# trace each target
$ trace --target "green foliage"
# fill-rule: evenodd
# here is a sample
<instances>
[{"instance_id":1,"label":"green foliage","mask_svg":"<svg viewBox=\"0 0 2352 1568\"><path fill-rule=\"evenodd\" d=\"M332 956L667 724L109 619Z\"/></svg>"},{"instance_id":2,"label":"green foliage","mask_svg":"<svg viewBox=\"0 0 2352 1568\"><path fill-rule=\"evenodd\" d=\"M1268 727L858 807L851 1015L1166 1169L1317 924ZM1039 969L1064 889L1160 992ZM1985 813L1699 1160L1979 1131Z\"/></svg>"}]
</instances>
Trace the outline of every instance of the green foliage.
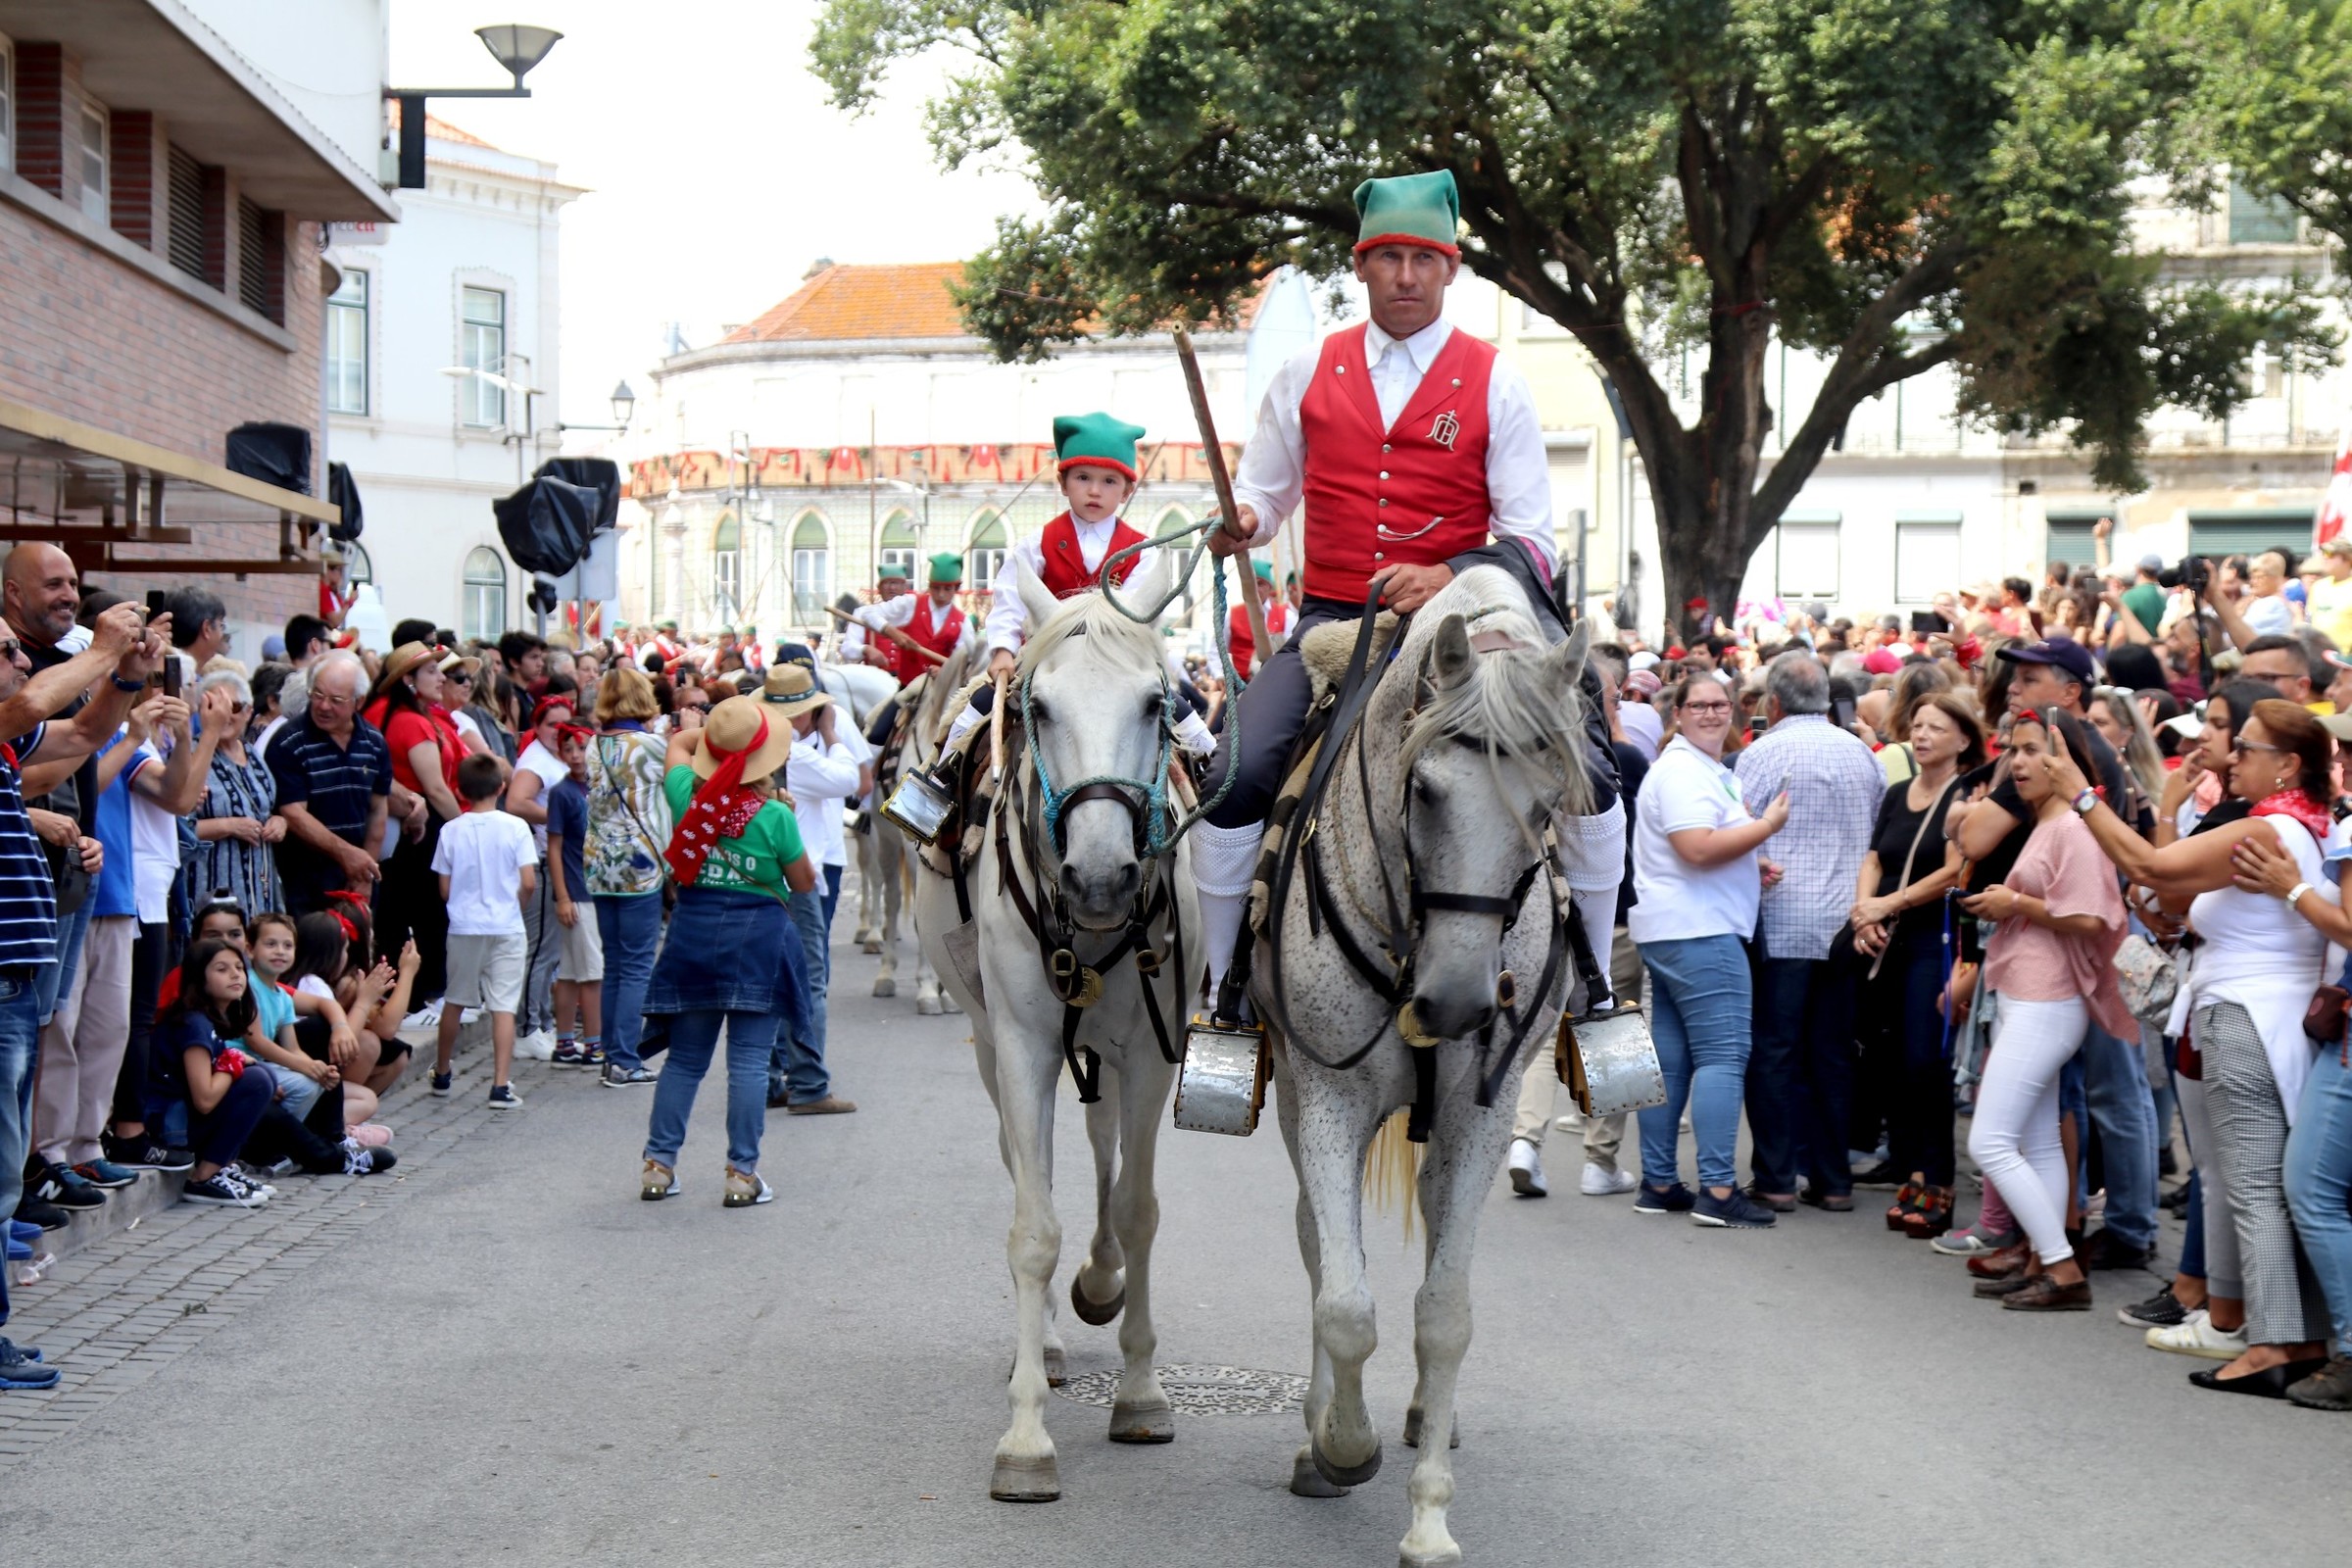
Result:
<instances>
[{"instance_id":1,"label":"green foliage","mask_svg":"<svg viewBox=\"0 0 2352 1568\"><path fill-rule=\"evenodd\" d=\"M2298 286L2262 294L2178 275L2132 252L2135 179L2207 191L2216 155L2328 225L2352 216L2347 0L833 0L817 37L814 66L844 106L866 103L890 63L949 46L974 61L932 122L946 160L1017 144L1052 211L1044 225L1008 225L976 267L966 318L1006 357L1036 357L1083 329L1128 330L1232 313L1265 275L1289 263L1326 278L1346 271L1355 225L1348 194L1363 177L1446 166L1462 186L1465 265L1572 331L1618 387L1653 483L1670 567L1712 587L1736 575L1860 401L1941 364L1955 368L1965 410L1999 428L2070 428L2106 485L2137 487L2143 420L2165 403L2225 415L2244 394L2239 370L2258 343L2294 358L2333 347ZM1772 411L1764 401L1764 345L1773 337L1826 357L1828 377L1812 409ZM1686 349L1705 356L1698 415L1686 423L1650 365ZM1764 473L1765 433L1778 423L1786 453Z\"/></svg>"}]
</instances>

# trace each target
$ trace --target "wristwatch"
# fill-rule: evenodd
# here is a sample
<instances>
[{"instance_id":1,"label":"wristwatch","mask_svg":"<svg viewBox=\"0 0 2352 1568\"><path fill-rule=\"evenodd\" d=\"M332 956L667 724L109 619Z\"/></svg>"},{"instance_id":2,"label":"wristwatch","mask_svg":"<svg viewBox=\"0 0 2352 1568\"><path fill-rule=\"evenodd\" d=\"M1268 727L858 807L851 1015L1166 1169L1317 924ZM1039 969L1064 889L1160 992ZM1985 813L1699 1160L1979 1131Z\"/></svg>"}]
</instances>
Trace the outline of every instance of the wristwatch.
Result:
<instances>
[{"instance_id":1,"label":"wristwatch","mask_svg":"<svg viewBox=\"0 0 2352 1568\"><path fill-rule=\"evenodd\" d=\"M2086 786L2073 798L2071 804L2072 809L2079 815L2087 816L2097 804L2097 795L2092 787Z\"/></svg>"},{"instance_id":2,"label":"wristwatch","mask_svg":"<svg viewBox=\"0 0 2352 1568\"><path fill-rule=\"evenodd\" d=\"M2285 899L2286 905L2291 908L2297 904L2301 897L2312 890L2311 884L2307 882L2298 882L2290 890Z\"/></svg>"}]
</instances>

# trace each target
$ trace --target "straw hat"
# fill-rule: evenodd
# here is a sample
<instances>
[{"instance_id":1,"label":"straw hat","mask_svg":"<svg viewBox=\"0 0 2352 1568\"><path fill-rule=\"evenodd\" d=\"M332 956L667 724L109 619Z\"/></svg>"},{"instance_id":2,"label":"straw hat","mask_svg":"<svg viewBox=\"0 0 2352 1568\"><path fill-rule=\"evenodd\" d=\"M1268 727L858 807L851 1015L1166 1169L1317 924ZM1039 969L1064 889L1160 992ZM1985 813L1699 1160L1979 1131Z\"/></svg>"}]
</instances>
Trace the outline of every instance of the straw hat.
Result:
<instances>
[{"instance_id":1,"label":"straw hat","mask_svg":"<svg viewBox=\"0 0 2352 1568\"><path fill-rule=\"evenodd\" d=\"M440 657L436 651L421 642L408 642L397 648L386 658L379 682L380 686L388 688L420 667L429 664L438 665Z\"/></svg>"},{"instance_id":2,"label":"straw hat","mask_svg":"<svg viewBox=\"0 0 2352 1568\"><path fill-rule=\"evenodd\" d=\"M469 675L479 672L482 662L479 658L466 655L458 650L442 650L439 661L439 667L445 675L462 671Z\"/></svg>"},{"instance_id":3,"label":"straw hat","mask_svg":"<svg viewBox=\"0 0 2352 1568\"><path fill-rule=\"evenodd\" d=\"M692 765L698 778L708 779L716 772L722 760L715 752L732 754L749 745L765 725L766 737L747 760L742 778L746 784L775 772L788 759L796 737L792 727L775 716L769 706L758 699L737 696L716 704L703 727L704 742L696 749Z\"/></svg>"},{"instance_id":4,"label":"straw hat","mask_svg":"<svg viewBox=\"0 0 2352 1568\"><path fill-rule=\"evenodd\" d=\"M818 689L812 670L796 662L772 664L766 671L760 701L766 708L787 717L796 716L830 703L830 694Z\"/></svg>"}]
</instances>

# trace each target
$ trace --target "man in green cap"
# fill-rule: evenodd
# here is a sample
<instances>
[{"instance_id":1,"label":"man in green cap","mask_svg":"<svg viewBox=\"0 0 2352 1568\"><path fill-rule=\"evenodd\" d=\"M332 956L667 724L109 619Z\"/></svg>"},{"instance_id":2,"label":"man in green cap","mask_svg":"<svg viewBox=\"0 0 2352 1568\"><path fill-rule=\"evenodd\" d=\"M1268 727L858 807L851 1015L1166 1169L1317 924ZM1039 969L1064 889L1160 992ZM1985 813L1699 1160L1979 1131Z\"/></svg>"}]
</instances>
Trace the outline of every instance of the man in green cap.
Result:
<instances>
[{"instance_id":1,"label":"man in green cap","mask_svg":"<svg viewBox=\"0 0 2352 1568\"><path fill-rule=\"evenodd\" d=\"M899 674L900 648L885 639L870 638L862 624L844 626L840 640L840 656L843 662L868 664ZM885 561L877 571L876 590L879 602L886 604L904 597L908 591L907 569L894 558ZM901 675L902 684L919 671Z\"/></svg>"},{"instance_id":2,"label":"man in green cap","mask_svg":"<svg viewBox=\"0 0 2352 1568\"><path fill-rule=\"evenodd\" d=\"M929 557L928 593L921 597L904 596L861 608L855 616L867 630L878 632L887 627L897 627L920 647L945 658L973 637L970 620L954 600L960 587L961 560L956 552L942 552ZM898 671L902 687L934 666L933 662L898 646Z\"/></svg>"},{"instance_id":3,"label":"man in green cap","mask_svg":"<svg viewBox=\"0 0 2352 1568\"><path fill-rule=\"evenodd\" d=\"M1547 459L1532 394L1519 370L1443 318L1445 291L1459 271L1457 190L1448 170L1364 182L1353 193L1360 223L1353 270L1366 288L1370 320L1336 331L1284 366L1271 382L1234 483L1235 514L1209 540L1220 556L1266 544L1301 502L1302 602L1290 638L1234 703L1242 750L1233 789L1193 834L1195 871L1213 988L1233 953L1268 809L1307 713L1310 684L1297 650L1301 636L1318 623L1360 617L1368 593L1396 612L1418 611L1463 567L1494 564L1521 579L1542 620L1547 618L1555 560ZM1623 812L1615 807L1613 760L1602 735L1593 762L1603 812L1563 856L1578 900L1613 893L1623 865ZM1608 930L1614 908L1587 916Z\"/></svg>"}]
</instances>

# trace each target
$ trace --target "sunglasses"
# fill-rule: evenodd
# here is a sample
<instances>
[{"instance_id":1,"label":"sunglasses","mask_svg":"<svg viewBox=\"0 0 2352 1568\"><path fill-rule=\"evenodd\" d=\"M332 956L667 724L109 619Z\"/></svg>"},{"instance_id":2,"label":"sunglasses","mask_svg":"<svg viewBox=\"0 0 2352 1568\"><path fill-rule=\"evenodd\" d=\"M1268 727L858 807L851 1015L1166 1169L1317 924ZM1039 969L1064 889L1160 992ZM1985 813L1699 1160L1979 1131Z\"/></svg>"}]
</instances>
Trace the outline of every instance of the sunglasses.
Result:
<instances>
[{"instance_id":1,"label":"sunglasses","mask_svg":"<svg viewBox=\"0 0 2352 1568\"><path fill-rule=\"evenodd\" d=\"M712 710L712 705L709 703L679 705L682 710L690 710L706 714L710 713Z\"/></svg>"},{"instance_id":2,"label":"sunglasses","mask_svg":"<svg viewBox=\"0 0 2352 1568\"><path fill-rule=\"evenodd\" d=\"M475 678L471 672L452 671L445 676L447 682L471 685Z\"/></svg>"},{"instance_id":3,"label":"sunglasses","mask_svg":"<svg viewBox=\"0 0 2352 1568\"><path fill-rule=\"evenodd\" d=\"M2251 752L2261 752L2283 756L2292 755L2290 749L2266 743L2256 743L2241 739L2233 739L2230 748L2231 756L2242 756Z\"/></svg>"}]
</instances>

